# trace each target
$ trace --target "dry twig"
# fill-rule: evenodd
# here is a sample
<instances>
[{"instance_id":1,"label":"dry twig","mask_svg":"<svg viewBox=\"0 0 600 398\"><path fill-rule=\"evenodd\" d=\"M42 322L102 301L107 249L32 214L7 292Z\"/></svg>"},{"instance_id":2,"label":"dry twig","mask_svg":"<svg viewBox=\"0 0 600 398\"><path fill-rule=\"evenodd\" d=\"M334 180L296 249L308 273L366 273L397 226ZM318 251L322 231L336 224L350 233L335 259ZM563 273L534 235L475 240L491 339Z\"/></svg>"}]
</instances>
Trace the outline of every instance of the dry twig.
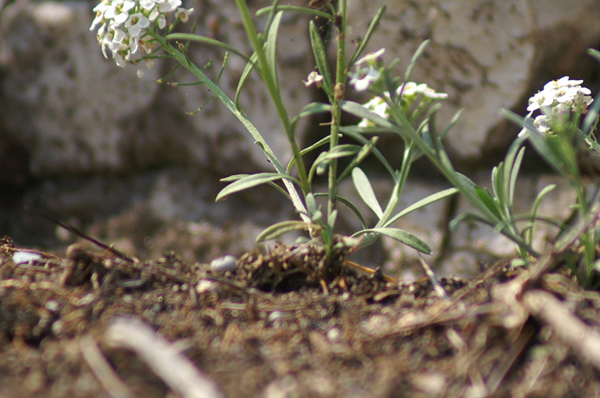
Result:
<instances>
[{"instance_id":1,"label":"dry twig","mask_svg":"<svg viewBox=\"0 0 600 398\"><path fill-rule=\"evenodd\" d=\"M597 368L600 369L600 334L581 321L578 317L574 316L568 308L553 295L541 290L533 290L524 293L522 301L524 305L530 313L544 322L549 325L559 338L570 346Z\"/></svg>"},{"instance_id":2,"label":"dry twig","mask_svg":"<svg viewBox=\"0 0 600 398\"><path fill-rule=\"evenodd\" d=\"M119 378L98 347L94 339L89 336L85 336L80 341L80 347L82 355L95 377L112 398L131 398L135 397L135 393Z\"/></svg>"},{"instance_id":3,"label":"dry twig","mask_svg":"<svg viewBox=\"0 0 600 398\"><path fill-rule=\"evenodd\" d=\"M199 372L193 364L172 345L159 336L149 327L138 320L122 318L117 320L105 331L105 342L111 346L131 350L137 355L174 391L184 398L221 398L225 396L220 388L213 380Z\"/></svg>"}]
</instances>

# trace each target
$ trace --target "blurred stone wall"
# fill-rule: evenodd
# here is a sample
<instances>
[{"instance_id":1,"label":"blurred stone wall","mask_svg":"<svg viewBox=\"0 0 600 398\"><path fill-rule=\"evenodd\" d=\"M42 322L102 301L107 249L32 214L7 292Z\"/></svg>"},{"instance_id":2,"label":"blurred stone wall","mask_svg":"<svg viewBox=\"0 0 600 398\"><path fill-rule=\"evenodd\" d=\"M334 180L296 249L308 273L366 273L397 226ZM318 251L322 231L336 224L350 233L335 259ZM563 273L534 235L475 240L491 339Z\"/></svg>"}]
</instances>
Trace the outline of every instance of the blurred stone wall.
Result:
<instances>
[{"instance_id":1,"label":"blurred stone wall","mask_svg":"<svg viewBox=\"0 0 600 398\"><path fill-rule=\"evenodd\" d=\"M218 179L229 174L271 171L270 165L238 121L213 98L198 114L190 115L210 98L210 92L199 86L172 86L152 82L172 69L174 64L160 61L139 80L135 65L121 69L103 58L91 26L93 3L17 0L0 6L0 235L8 234L25 244L56 245L54 226L40 227L40 220L22 211L25 205L50 209L70 216L72 222L83 225L115 214L142 209L146 217L160 221L172 220L203 221L220 225L244 220L261 227L294 215L289 205L265 187L218 204L212 201L222 185ZM523 114L527 99L548 81L566 75L580 79L596 93L599 86L598 67L585 53L589 47L600 47L600 8L595 0L530 0L526 1L474 0L413 1L353 0L349 2L350 40L359 40L379 6L387 4L387 12L368 50L386 47L385 59L399 58L398 71L400 75L418 46L427 38L432 41L411 77L451 96L441 110L440 124L444 124L460 108L465 112L446 142L456 164L469 175L486 182L491 166L499 160L518 129L501 118L497 110L504 107ZM317 90L304 88L302 81L314 67L307 34L308 16L285 14L279 39L281 78L284 98L292 116L307 104L320 98ZM488 236L477 227L460 229L449 241L444 235L448 218L469 206L459 202L441 203L398 224L420 236L439 251L460 257L475 235L479 238L472 246L486 255L505 255L513 249L497 242L492 231ZM248 50L241 23L233 2L202 0L184 4L195 9L198 32ZM281 159L288 159L289 151L275 112L256 77L250 81L240 100L243 107ZM419 178L410 182L403 201L405 206L445 186L425 162L417 164ZM223 61L223 52L197 45L190 54L200 65L215 60L206 71L216 77ZM245 63L232 54L220 84L232 96ZM397 264L412 256L413 252L385 240L385 262ZM523 177L523 207L543 185L538 174ZM314 140L319 129L305 120L299 127L299 136ZM392 155L401 149L399 143L385 141L385 152ZM389 182L375 175L381 193L391 188ZM269 4L268 0L248 1L253 10ZM179 72L173 78L180 82L191 82L191 77ZM471 268L478 255L467 255L465 262ZM345 186L345 195L357 197L351 186ZM351 218L341 222L349 228L356 226ZM568 191L560 192L556 200L569 197Z\"/></svg>"}]
</instances>

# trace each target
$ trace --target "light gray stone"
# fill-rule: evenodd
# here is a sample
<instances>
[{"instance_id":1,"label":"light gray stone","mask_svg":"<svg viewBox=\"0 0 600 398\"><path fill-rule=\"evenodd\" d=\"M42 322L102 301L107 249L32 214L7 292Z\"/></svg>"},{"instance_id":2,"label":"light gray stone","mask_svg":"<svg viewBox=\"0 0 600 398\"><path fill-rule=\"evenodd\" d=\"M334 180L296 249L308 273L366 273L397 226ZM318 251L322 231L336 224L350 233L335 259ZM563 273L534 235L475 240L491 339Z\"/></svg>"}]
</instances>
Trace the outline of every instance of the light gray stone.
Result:
<instances>
[{"instance_id":1,"label":"light gray stone","mask_svg":"<svg viewBox=\"0 0 600 398\"><path fill-rule=\"evenodd\" d=\"M512 137L498 137L498 133L514 132L515 128L506 122L498 112L500 108L514 109L522 114L525 110L525 100L539 90L547 80L556 79L571 72L573 78L591 77L592 69L597 68L585 53L586 49L597 44L600 37L600 9L594 0L575 2L560 0L532 1L469 0L421 1L417 2L403 1L349 1L350 23L354 28L350 37L357 38L363 35L371 17L383 4L387 5L387 11L379 29L369 45L369 51L386 47L385 59L400 58L398 71L401 76L417 47L426 39L432 39L429 47L412 74L411 80L427 83L436 90L450 93L440 113L442 125L459 109L465 110L459 122L449 134L446 146L462 160L475 160L484 152L489 153L493 144L502 148Z\"/></svg>"},{"instance_id":2,"label":"light gray stone","mask_svg":"<svg viewBox=\"0 0 600 398\"><path fill-rule=\"evenodd\" d=\"M22 7L9 5L2 17L2 32L0 65L6 76L1 82L3 94L0 109L1 128L5 135L27 149L29 153L29 172L36 177L124 170L130 166L128 149L131 145L131 131L127 131L127 124L149 106L158 87L139 80L134 68L120 70L111 62L104 60L94 35L89 29L92 14L87 3L29 3Z\"/></svg>"},{"instance_id":3,"label":"light gray stone","mask_svg":"<svg viewBox=\"0 0 600 398\"><path fill-rule=\"evenodd\" d=\"M227 256L220 257L212 260L210 264L211 271L218 273L231 272L235 271L237 265L237 261L235 256L229 255L225 255Z\"/></svg>"}]
</instances>

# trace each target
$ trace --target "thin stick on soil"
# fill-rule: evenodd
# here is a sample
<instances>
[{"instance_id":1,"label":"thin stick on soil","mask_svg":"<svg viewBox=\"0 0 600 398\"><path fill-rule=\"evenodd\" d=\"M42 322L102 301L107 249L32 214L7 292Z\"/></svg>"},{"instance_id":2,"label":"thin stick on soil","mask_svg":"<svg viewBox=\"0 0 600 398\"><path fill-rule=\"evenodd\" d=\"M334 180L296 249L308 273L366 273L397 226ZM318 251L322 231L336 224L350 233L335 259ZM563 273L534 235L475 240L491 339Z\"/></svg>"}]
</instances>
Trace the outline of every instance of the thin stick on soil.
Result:
<instances>
[{"instance_id":1,"label":"thin stick on soil","mask_svg":"<svg viewBox=\"0 0 600 398\"><path fill-rule=\"evenodd\" d=\"M80 347L82 355L95 377L111 397L116 398L131 398L135 397L135 393L119 378L98 347L94 339L89 336L85 336L80 341Z\"/></svg>"},{"instance_id":2,"label":"thin stick on soil","mask_svg":"<svg viewBox=\"0 0 600 398\"><path fill-rule=\"evenodd\" d=\"M553 295L541 290L533 290L525 293L522 300L524 305L530 313L551 327L558 337L572 348L582 357L586 359L597 368L600 369L600 335L595 331L584 323L577 317L573 315L569 309Z\"/></svg>"},{"instance_id":3,"label":"thin stick on soil","mask_svg":"<svg viewBox=\"0 0 600 398\"><path fill-rule=\"evenodd\" d=\"M138 320L121 318L116 320L105 332L105 342L114 347L127 349L132 351L152 369L171 389L184 398L224 398L224 394L220 388L213 380L199 372L194 365L171 344L159 336L149 327Z\"/></svg>"}]
</instances>

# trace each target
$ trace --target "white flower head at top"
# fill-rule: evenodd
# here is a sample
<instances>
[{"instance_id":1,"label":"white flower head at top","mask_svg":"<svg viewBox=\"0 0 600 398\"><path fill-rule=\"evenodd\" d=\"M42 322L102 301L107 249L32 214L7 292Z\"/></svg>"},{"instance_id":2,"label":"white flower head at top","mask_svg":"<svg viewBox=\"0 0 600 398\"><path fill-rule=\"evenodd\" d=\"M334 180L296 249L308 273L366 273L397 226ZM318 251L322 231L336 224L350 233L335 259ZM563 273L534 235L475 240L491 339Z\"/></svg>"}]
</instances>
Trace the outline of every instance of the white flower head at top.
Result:
<instances>
[{"instance_id":1,"label":"white flower head at top","mask_svg":"<svg viewBox=\"0 0 600 398\"><path fill-rule=\"evenodd\" d=\"M372 84L380 79L382 75L380 70L381 66L381 57L386 50L383 48L377 51L369 53L355 63L356 71L349 74L350 78L350 84L354 86L357 91L366 91Z\"/></svg>"},{"instance_id":2,"label":"white flower head at top","mask_svg":"<svg viewBox=\"0 0 600 398\"><path fill-rule=\"evenodd\" d=\"M175 12L175 18L185 23L194 9L180 8L181 0L104 0L93 9L96 14L89 30L97 30L98 41L102 48L103 55L108 58L106 49L111 50L113 59L119 67L124 67L127 62L134 61L140 48L149 55L154 45L154 40L147 30L164 29L167 25L167 17Z\"/></svg>"},{"instance_id":3,"label":"white flower head at top","mask_svg":"<svg viewBox=\"0 0 600 398\"><path fill-rule=\"evenodd\" d=\"M580 115L586 112L587 108L593 101L590 90L586 87L582 87L583 80L570 80L567 75L559 79L549 82L544 86L543 90L537 93L529 99L529 104L527 108L529 115L526 117L530 118L535 111L539 110L543 114L538 116L534 120L534 125L540 133L544 134L552 131L552 126L556 127L567 122L570 118L571 112ZM524 129L520 134L524 134Z\"/></svg>"}]
</instances>

